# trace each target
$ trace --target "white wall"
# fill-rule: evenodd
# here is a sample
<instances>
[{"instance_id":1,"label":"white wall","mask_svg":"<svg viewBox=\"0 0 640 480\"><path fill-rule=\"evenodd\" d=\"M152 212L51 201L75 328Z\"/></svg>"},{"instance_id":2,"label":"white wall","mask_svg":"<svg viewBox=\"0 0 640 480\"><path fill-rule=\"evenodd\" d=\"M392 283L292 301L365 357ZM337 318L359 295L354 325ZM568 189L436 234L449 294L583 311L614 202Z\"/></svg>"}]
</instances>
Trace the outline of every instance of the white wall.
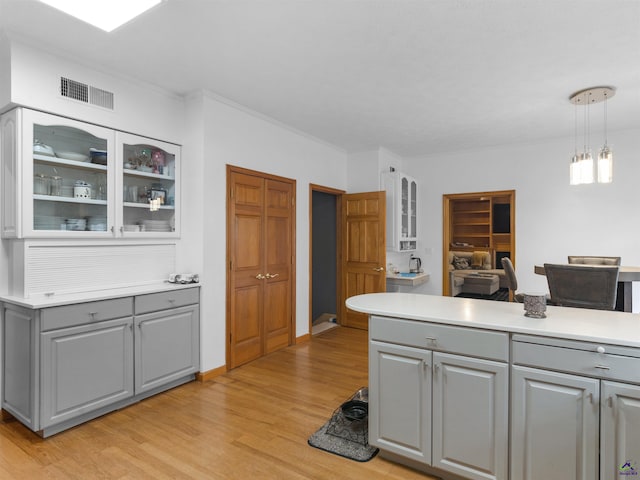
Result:
<instances>
[{"instance_id":1,"label":"white wall","mask_svg":"<svg viewBox=\"0 0 640 480\"><path fill-rule=\"evenodd\" d=\"M402 160L406 173L415 177L419 182L423 215L420 220L419 233L423 246L433 247L433 254L423 259L423 264L432 274L424 293L442 294L442 195L456 193L516 189L516 269L520 291L548 291L545 277L533 274L534 265L549 262L566 263L567 255L602 255L621 256L624 265L640 265L640 249L637 242L640 237L640 223L637 212L640 165L637 153L640 149L640 130L609 132L609 142L614 152L614 183L569 186L569 161L574 149L572 138L555 140L533 145L519 145L450 153Z\"/></svg>"},{"instance_id":2,"label":"white wall","mask_svg":"<svg viewBox=\"0 0 640 480\"><path fill-rule=\"evenodd\" d=\"M130 79L112 75L76 63L58 55L54 55L15 41L10 41L10 56L5 53L0 55L2 73L0 79L10 72L10 103L17 104L109 127L174 143L182 143L182 128L184 116L184 98L152 86ZM60 80L62 76L114 93L114 109L110 110L70 99L60 96ZM6 88L0 88L0 100L6 96ZM0 40L0 46L5 49L7 44ZM0 104L0 109L4 109L6 102Z\"/></svg>"},{"instance_id":3,"label":"white wall","mask_svg":"<svg viewBox=\"0 0 640 480\"><path fill-rule=\"evenodd\" d=\"M225 365L225 348L226 230L226 164L286 177L296 181L296 336L309 334L309 183L346 190L347 182L346 154L340 150L210 94L204 94L199 98L190 98L188 111L201 110L203 118L203 168L200 178L204 178L203 246L204 252L201 270L206 275L202 285L202 345L204 350L201 369L205 371Z\"/></svg>"}]
</instances>

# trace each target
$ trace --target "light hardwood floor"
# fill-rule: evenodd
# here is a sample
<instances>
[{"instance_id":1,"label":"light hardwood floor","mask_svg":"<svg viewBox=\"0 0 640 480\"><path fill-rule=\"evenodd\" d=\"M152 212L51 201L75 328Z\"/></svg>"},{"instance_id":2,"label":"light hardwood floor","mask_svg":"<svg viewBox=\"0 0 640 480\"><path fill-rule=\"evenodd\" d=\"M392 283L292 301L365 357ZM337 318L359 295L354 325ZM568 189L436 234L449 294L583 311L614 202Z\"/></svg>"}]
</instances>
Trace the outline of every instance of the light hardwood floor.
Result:
<instances>
[{"instance_id":1,"label":"light hardwood floor","mask_svg":"<svg viewBox=\"0 0 640 480\"><path fill-rule=\"evenodd\" d=\"M13 419L0 421L0 479L7 479L288 479L364 479L425 480L434 478L376 457L367 463L355 462L308 446L307 438L326 422L336 408L361 386L367 385L367 331L338 327L314 337L311 341L276 352L204 383L192 382L43 440Z\"/></svg>"}]
</instances>

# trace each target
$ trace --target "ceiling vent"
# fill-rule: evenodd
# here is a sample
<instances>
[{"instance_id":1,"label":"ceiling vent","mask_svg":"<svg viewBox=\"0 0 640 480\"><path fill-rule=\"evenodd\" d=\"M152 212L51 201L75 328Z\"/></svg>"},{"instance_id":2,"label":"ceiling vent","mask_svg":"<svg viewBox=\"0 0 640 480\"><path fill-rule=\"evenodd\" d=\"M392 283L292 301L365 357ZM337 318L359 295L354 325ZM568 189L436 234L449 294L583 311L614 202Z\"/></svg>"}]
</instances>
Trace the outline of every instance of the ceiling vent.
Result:
<instances>
[{"instance_id":1,"label":"ceiling vent","mask_svg":"<svg viewBox=\"0 0 640 480\"><path fill-rule=\"evenodd\" d=\"M88 85L65 77L60 77L60 94L64 97L111 110L114 110L114 93Z\"/></svg>"}]
</instances>

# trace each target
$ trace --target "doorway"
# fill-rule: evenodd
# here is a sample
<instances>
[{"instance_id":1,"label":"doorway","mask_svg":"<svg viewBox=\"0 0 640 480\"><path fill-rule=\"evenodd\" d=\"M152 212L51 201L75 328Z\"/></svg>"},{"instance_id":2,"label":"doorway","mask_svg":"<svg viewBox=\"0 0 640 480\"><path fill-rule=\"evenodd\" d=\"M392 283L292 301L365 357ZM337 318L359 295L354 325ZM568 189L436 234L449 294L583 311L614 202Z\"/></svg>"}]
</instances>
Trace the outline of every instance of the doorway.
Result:
<instances>
[{"instance_id":1,"label":"doorway","mask_svg":"<svg viewBox=\"0 0 640 480\"><path fill-rule=\"evenodd\" d=\"M317 335L338 325L341 274L340 269L341 223L340 219L341 205L341 196L345 191L310 184L310 263L309 267L310 317L310 331L312 335Z\"/></svg>"}]
</instances>

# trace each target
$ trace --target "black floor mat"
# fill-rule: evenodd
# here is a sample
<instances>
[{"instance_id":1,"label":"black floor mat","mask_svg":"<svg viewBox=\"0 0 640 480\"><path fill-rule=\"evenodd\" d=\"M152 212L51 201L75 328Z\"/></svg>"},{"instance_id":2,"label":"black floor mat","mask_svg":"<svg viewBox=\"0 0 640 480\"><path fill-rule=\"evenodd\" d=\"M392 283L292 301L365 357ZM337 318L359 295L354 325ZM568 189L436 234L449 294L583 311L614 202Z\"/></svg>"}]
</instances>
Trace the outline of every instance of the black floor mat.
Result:
<instances>
[{"instance_id":1,"label":"black floor mat","mask_svg":"<svg viewBox=\"0 0 640 480\"><path fill-rule=\"evenodd\" d=\"M368 444L368 417L358 420L349 420L344 416L340 407L338 407L327 422L308 439L308 444L313 447L360 462L365 462L370 460L378 453L378 449Z\"/></svg>"}]
</instances>

